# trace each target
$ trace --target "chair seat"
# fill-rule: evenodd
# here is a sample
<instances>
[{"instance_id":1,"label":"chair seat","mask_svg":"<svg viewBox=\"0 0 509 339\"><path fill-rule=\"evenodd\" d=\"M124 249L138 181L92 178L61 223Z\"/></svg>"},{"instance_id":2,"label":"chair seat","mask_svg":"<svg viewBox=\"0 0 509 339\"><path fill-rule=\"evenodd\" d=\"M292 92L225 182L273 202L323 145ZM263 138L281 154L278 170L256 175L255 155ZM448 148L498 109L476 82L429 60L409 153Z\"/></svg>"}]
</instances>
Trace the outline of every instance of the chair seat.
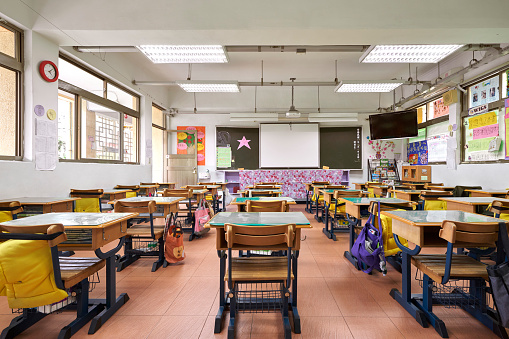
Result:
<instances>
[{"instance_id":1,"label":"chair seat","mask_svg":"<svg viewBox=\"0 0 509 339\"><path fill-rule=\"evenodd\" d=\"M69 288L75 285L81 281L87 278L95 273L105 266L105 261L106 260L92 257L60 257L59 260L60 263L61 277L64 283L65 288Z\"/></svg>"},{"instance_id":2,"label":"chair seat","mask_svg":"<svg viewBox=\"0 0 509 339\"><path fill-rule=\"evenodd\" d=\"M232 258L232 281L255 281L280 280L285 281L287 278L287 271L288 257L252 257L250 258ZM224 279L226 282L228 279L228 273L226 273ZM293 271L290 278L293 279Z\"/></svg>"},{"instance_id":3,"label":"chair seat","mask_svg":"<svg viewBox=\"0 0 509 339\"><path fill-rule=\"evenodd\" d=\"M126 235L132 237L134 236L149 237L151 236L151 229L150 225L134 225L136 226L129 227L127 230ZM164 226L160 225L161 226L154 226L154 232L155 238L156 240L162 237L162 236L164 232Z\"/></svg>"},{"instance_id":4,"label":"chair seat","mask_svg":"<svg viewBox=\"0 0 509 339\"><path fill-rule=\"evenodd\" d=\"M451 278L482 278L488 281L488 276L485 264L470 257L465 255L453 255L451 269ZM445 255L436 255L418 255L412 257L412 264L435 281L440 284L445 273L446 257Z\"/></svg>"}]
</instances>

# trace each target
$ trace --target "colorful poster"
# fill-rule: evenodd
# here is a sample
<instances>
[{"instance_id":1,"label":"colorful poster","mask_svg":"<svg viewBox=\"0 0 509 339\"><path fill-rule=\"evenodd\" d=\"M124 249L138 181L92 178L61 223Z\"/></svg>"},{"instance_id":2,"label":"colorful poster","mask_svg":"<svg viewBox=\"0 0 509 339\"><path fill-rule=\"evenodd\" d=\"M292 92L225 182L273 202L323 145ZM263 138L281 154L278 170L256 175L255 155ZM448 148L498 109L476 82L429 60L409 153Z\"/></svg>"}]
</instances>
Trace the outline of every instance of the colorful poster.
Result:
<instances>
[{"instance_id":1,"label":"colorful poster","mask_svg":"<svg viewBox=\"0 0 509 339\"><path fill-rule=\"evenodd\" d=\"M499 127L498 123L493 125L489 125L473 129L473 139L475 140L485 138L498 136L499 134Z\"/></svg>"},{"instance_id":2,"label":"colorful poster","mask_svg":"<svg viewBox=\"0 0 509 339\"><path fill-rule=\"evenodd\" d=\"M193 154L197 153L198 166L205 165L205 126L178 126L176 130L182 131L177 134L178 143L177 146L177 154ZM189 131L197 131L194 133L189 133L183 131Z\"/></svg>"},{"instance_id":3,"label":"colorful poster","mask_svg":"<svg viewBox=\"0 0 509 339\"><path fill-rule=\"evenodd\" d=\"M499 100L499 79L498 74L497 76L479 83L473 86L471 86L469 90L470 94L470 108L494 102Z\"/></svg>"},{"instance_id":4,"label":"colorful poster","mask_svg":"<svg viewBox=\"0 0 509 339\"><path fill-rule=\"evenodd\" d=\"M417 142L409 143L407 147L407 152L408 162L412 165L428 165L428 149L427 140Z\"/></svg>"},{"instance_id":5,"label":"colorful poster","mask_svg":"<svg viewBox=\"0 0 509 339\"><path fill-rule=\"evenodd\" d=\"M484 139L473 140L467 141L468 150L469 152L484 151L488 151L490 142L495 138L482 138Z\"/></svg>"},{"instance_id":6,"label":"colorful poster","mask_svg":"<svg viewBox=\"0 0 509 339\"><path fill-rule=\"evenodd\" d=\"M230 168L232 163L232 152L231 147L217 147L216 153L217 164L217 168Z\"/></svg>"},{"instance_id":7,"label":"colorful poster","mask_svg":"<svg viewBox=\"0 0 509 339\"><path fill-rule=\"evenodd\" d=\"M443 98L441 98L434 101L433 102L433 118L436 118L450 114L449 113L449 106L445 106L443 100Z\"/></svg>"},{"instance_id":8,"label":"colorful poster","mask_svg":"<svg viewBox=\"0 0 509 339\"><path fill-rule=\"evenodd\" d=\"M504 141L505 145L505 159L508 160L509 160L509 116L508 109L509 107L506 107L505 122L505 137Z\"/></svg>"},{"instance_id":9,"label":"colorful poster","mask_svg":"<svg viewBox=\"0 0 509 339\"><path fill-rule=\"evenodd\" d=\"M471 117L468 121L469 126L468 129L475 129L477 128L486 126L496 124L498 123L497 118L497 112L493 111L491 112Z\"/></svg>"}]
</instances>

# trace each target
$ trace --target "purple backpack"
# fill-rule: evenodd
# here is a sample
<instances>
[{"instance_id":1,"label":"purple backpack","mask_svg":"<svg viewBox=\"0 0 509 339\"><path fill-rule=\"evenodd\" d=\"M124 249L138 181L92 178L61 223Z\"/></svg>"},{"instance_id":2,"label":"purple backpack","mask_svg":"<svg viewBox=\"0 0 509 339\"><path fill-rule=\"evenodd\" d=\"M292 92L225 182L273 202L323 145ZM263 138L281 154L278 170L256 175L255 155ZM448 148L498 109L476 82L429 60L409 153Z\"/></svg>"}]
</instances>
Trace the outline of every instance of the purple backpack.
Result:
<instances>
[{"instance_id":1,"label":"purple backpack","mask_svg":"<svg viewBox=\"0 0 509 339\"><path fill-rule=\"evenodd\" d=\"M387 274L386 266L383 245L382 232L380 216L380 201L377 202L378 212L378 220L379 230L372 223L374 219L374 214L372 210L374 205L373 203L370 207L370 215L365 225L356 240L351 250L352 255L357 258L359 267L364 273L369 273L377 266L379 266L384 276Z\"/></svg>"}]
</instances>

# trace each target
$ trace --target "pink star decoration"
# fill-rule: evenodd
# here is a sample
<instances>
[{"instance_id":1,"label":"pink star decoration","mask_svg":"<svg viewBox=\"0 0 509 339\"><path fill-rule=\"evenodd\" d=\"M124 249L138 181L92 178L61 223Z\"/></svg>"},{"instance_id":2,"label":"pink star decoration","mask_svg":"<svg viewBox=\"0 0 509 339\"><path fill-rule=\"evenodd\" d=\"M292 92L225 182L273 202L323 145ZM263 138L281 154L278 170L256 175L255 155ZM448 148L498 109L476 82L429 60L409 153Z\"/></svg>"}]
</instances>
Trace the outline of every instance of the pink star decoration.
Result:
<instances>
[{"instance_id":1,"label":"pink star decoration","mask_svg":"<svg viewBox=\"0 0 509 339\"><path fill-rule=\"evenodd\" d=\"M238 146L237 150L244 146L250 149L252 148L250 147L249 142L252 140L247 140L245 136L242 136L244 137L240 140L236 140L239 142L239 146Z\"/></svg>"}]
</instances>

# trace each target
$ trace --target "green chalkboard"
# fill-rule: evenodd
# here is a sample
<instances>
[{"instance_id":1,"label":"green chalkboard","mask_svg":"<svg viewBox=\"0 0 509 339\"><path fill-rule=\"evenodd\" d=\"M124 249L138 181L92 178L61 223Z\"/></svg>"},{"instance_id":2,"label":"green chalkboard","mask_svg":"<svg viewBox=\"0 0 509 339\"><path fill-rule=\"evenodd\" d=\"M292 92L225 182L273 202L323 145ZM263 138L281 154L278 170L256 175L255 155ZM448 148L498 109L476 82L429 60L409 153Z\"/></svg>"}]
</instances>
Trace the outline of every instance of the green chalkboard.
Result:
<instances>
[{"instance_id":1,"label":"green chalkboard","mask_svg":"<svg viewBox=\"0 0 509 339\"><path fill-rule=\"evenodd\" d=\"M259 128L224 127L216 127L216 155L217 153L217 148L231 147L231 167L219 167L225 165L224 160L219 164L216 162L217 169L222 170L234 170L241 168L252 170L259 168ZM239 140L247 140L243 143L239 142ZM220 153L224 154L224 150L220 150Z\"/></svg>"},{"instance_id":2,"label":"green chalkboard","mask_svg":"<svg viewBox=\"0 0 509 339\"><path fill-rule=\"evenodd\" d=\"M331 169L362 169L362 127L322 127L320 130L320 166L327 166Z\"/></svg>"}]
</instances>

